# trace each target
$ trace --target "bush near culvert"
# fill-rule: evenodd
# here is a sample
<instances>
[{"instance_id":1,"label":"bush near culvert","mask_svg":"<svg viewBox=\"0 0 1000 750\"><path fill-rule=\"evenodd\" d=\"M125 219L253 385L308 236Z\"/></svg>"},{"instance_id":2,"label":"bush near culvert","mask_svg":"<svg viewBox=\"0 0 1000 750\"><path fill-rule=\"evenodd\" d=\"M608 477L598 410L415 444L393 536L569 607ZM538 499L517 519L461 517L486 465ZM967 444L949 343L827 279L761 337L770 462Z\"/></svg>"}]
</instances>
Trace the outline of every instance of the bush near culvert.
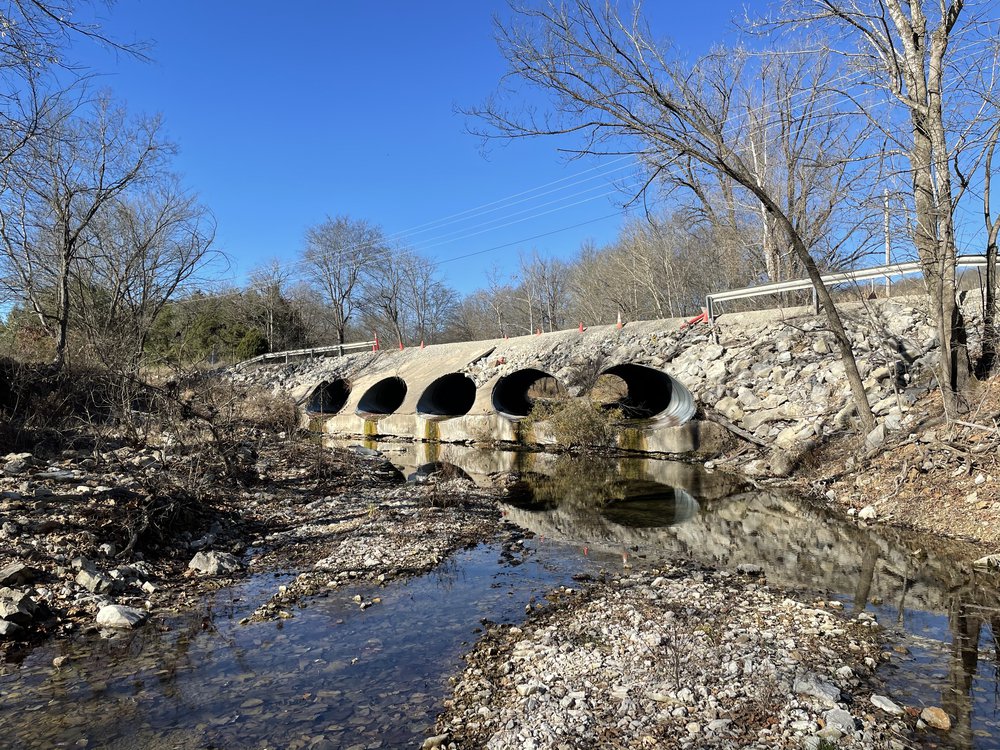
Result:
<instances>
[{"instance_id":1,"label":"bush near culvert","mask_svg":"<svg viewBox=\"0 0 1000 750\"><path fill-rule=\"evenodd\" d=\"M567 448L584 447L595 447L599 448L615 446L618 433L618 424L622 418L622 411L617 408L609 409L585 399L571 399L558 402L540 401L536 403L523 423L529 431L537 423L544 422L548 424L557 443Z\"/></svg>"}]
</instances>

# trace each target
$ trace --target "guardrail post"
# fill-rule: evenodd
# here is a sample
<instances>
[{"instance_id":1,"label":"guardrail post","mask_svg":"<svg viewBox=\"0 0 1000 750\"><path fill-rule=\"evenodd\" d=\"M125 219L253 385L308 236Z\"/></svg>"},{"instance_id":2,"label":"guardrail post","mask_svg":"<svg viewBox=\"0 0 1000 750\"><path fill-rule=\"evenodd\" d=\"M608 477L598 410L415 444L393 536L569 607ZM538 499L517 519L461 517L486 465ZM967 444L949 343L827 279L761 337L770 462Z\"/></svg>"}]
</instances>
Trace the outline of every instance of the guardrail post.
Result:
<instances>
[{"instance_id":1,"label":"guardrail post","mask_svg":"<svg viewBox=\"0 0 1000 750\"><path fill-rule=\"evenodd\" d=\"M814 313L818 315L820 311L819 297L817 289L814 284L812 287L812 304Z\"/></svg>"}]
</instances>

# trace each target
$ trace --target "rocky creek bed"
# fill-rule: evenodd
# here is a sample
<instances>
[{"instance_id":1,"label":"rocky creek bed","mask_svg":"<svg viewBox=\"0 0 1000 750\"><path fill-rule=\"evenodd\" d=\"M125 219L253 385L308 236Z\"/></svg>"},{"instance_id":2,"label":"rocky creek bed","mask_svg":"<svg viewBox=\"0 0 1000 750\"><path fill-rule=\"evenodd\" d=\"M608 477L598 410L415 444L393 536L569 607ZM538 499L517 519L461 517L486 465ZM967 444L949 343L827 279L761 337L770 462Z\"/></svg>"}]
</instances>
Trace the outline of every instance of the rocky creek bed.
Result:
<instances>
[{"instance_id":1,"label":"rocky creek bed","mask_svg":"<svg viewBox=\"0 0 1000 750\"><path fill-rule=\"evenodd\" d=\"M567 588L553 594L557 604L522 626L493 628L471 654L437 727L440 733L424 745L454 748L575 748L593 746L610 748L795 747L907 747L911 731L932 722L944 727L948 720L939 709L921 711L900 706L878 692L877 665L890 656L880 648L885 639L872 615L844 616L839 602L800 601L739 574L677 567L618 575L580 592Z\"/></svg>"},{"instance_id":2,"label":"rocky creek bed","mask_svg":"<svg viewBox=\"0 0 1000 750\"><path fill-rule=\"evenodd\" d=\"M273 649L254 682L244 674L215 676L191 694L236 691L227 704L200 706L190 733L150 729L150 738L180 747L241 747L273 734L273 720L297 722L296 747L388 747L386 737L427 737L426 747L622 747L898 747L938 738L932 725L945 726L949 717L925 703L899 707L881 693L876 665L888 656L884 634L867 612L847 618L836 603L768 587L751 564L740 574L676 564L654 571L630 571L556 589L503 627L484 622L488 634L456 632L449 642L470 654L435 731L411 717L440 705L446 694L417 689L417 697L379 685L390 667L414 680L404 655L385 646L423 594L418 630L407 634L405 650L417 653L436 636L419 632L455 604L457 583L427 591L427 580L458 557L493 556L504 570L515 570L531 557L531 534L501 521L502 489L483 489L445 472L426 482L404 484L400 473L372 451L330 451L289 441L263 439L250 452L255 479L204 494L184 531L127 552L134 517L155 481L185 466L153 450L70 451L55 458L7 455L0 502L0 570L4 570L4 620L18 626L4 639L0 678L14 686L18 717L0 710L0 726L34 727L58 702L33 703L31 690L17 691L19 664L46 635L68 636L87 645L83 652L68 648L32 670L32 679L62 685L87 672L88 655L103 641L122 655L137 649L155 663L135 662L136 686L163 680L163 667L152 643L164 639L211 661L214 649L242 653ZM359 661L374 660L370 671L353 673L335 689L294 689L277 678L284 669L320 685ZM352 684L366 695L387 696L393 707L379 724L374 707L346 709ZM474 614L497 580L470 578L466 606ZM218 625L218 600L232 590L231 631ZM507 619L520 593L492 591ZM94 705L101 706L108 679L88 677ZM351 659L320 644L330 636L358 651ZM13 747L47 747L48 739L14 734ZM175 632L179 616L202 611L212 596L217 604ZM297 646L285 664L282 628ZM197 631L220 634L216 641L198 642ZM157 721L188 723L184 712ZM485 539L493 542L474 553L467 550ZM112 622L108 607L121 608Z\"/></svg>"},{"instance_id":3,"label":"rocky creek bed","mask_svg":"<svg viewBox=\"0 0 1000 750\"><path fill-rule=\"evenodd\" d=\"M120 447L102 451L70 450L54 458L38 458L25 452L4 457L0 491L0 652L13 658L28 645L50 636L85 631L130 629L151 618L195 605L205 594L249 575L270 570L295 572L297 579L280 587L253 615L254 619L290 617L289 606L300 597L348 583L380 584L430 570L455 550L496 534L499 514L487 493L465 482L404 483L404 478L380 457L347 451L332 452L308 443L274 440L253 449L255 481L216 483L194 498L183 486L189 461L166 461L161 450ZM151 511L166 504L170 512L159 518L174 525L171 535L148 534L147 543L129 547L129 541ZM178 481L164 489L168 476Z\"/></svg>"}]
</instances>

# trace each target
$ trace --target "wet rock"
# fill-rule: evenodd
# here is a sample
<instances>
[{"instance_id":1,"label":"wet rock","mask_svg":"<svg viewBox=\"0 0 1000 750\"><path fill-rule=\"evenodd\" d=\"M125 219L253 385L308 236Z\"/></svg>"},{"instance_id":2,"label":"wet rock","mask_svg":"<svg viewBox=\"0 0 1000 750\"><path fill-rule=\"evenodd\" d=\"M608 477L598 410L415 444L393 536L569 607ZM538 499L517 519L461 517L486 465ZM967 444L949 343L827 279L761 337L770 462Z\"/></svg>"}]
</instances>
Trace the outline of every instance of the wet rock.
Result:
<instances>
[{"instance_id":1,"label":"wet rock","mask_svg":"<svg viewBox=\"0 0 1000 750\"><path fill-rule=\"evenodd\" d=\"M239 571L242 567L238 559L232 554L214 551L208 552L198 552L188 564L188 568L207 575L225 575Z\"/></svg>"},{"instance_id":2,"label":"wet rock","mask_svg":"<svg viewBox=\"0 0 1000 750\"><path fill-rule=\"evenodd\" d=\"M96 620L96 624L101 627L115 629L131 629L143 623L147 619L147 614L140 610L120 605L105 605L99 610Z\"/></svg>"},{"instance_id":3,"label":"wet rock","mask_svg":"<svg viewBox=\"0 0 1000 750\"><path fill-rule=\"evenodd\" d=\"M0 587L19 586L30 584L37 578L38 574L37 570L19 562L14 562L0 570Z\"/></svg>"},{"instance_id":4,"label":"wet rock","mask_svg":"<svg viewBox=\"0 0 1000 750\"><path fill-rule=\"evenodd\" d=\"M449 735L447 734L438 735L429 737L424 740L421 746L421 750L430 750L441 747L447 740Z\"/></svg>"},{"instance_id":5,"label":"wet rock","mask_svg":"<svg viewBox=\"0 0 1000 750\"><path fill-rule=\"evenodd\" d=\"M939 730L946 731L951 728L951 721L948 715L939 707L927 707L922 710L920 714L920 719L930 726Z\"/></svg>"}]
</instances>

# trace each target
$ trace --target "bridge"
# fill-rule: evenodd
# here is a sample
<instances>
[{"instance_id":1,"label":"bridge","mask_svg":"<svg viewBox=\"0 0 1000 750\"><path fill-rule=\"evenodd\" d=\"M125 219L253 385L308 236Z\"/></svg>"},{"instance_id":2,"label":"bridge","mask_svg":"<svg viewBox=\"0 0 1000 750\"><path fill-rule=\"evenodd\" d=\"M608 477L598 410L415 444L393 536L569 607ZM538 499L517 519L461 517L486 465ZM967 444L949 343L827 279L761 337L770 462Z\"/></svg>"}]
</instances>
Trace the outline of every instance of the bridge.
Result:
<instances>
[{"instance_id":1,"label":"bridge","mask_svg":"<svg viewBox=\"0 0 1000 750\"><path fill-rule=\"evenodd\" d=\"M694 419L697 409L694 394L655 359L634 357L630 345L638 333L648 336L679 328L683 320L631 324L628 331L611 326L497 340L371 352L308 366L309 376L290 390L312 425L328 433L362 436L391 436L446 442L500 441L545 444L557 442L548 422L528 419L537 400L532 394L533 386L547 380L570 398L582 398L599 376L612 376L622 383L622 393L607 406L620 409L627 419L619 438L620 446L666 453L717 452L726 432L714 424Z\"/></svg>"},{"instance_id":2,"label":"bridge","mask_svg":"<svg viewBox=\"0 0 1000 750\"><path fill-rule=\"evenodd\" d=\"M232 375L293 396L312 429L336 435L364 437L387 436L438 442L506 442L547 445L557 442L551 423L530 414L539 399L538 384L551 383L568 399L584 399L601 374L616 379L619 394L606 405L618 407L625 416L616 439L620 448L653 453L711 455L723 450L735 432L788 453L805 448L825 433L846 427L854 405L825 319L808 307L726 315L714 325L684 326L684 319L631 322L622 327L604 326L514 338L366 352L335 358L262 366ZM933 384L933 364L938 342L920 296L846 303L841 308L870 400L885 429L898 429L910 405ZM971 294L964 313L975 336L979 301ZM768 458L772 474L781 457L775 450Z\"/></svg>"}]
</instances>

